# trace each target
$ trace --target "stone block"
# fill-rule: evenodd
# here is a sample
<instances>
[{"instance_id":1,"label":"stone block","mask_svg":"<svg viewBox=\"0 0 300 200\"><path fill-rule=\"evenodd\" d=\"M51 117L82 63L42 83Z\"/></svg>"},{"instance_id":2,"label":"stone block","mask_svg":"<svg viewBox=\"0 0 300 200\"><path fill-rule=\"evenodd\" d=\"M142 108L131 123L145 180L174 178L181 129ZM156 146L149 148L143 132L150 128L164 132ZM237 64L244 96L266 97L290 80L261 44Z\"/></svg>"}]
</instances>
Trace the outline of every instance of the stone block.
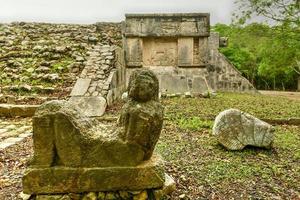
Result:
<instances>
[{"instance_id":1,"label":"stone block","mask_svg":"<svg viewBox=\"0 0 300 200\"><path fill-rule=\"evenodd\" d=\"M79 78L76 82L74 87L73 88L71 93L70 96L83 96L87 91L90 85L91 81L91 79L81 78Z\"/></svg>"},{"instance_id":2,"label":"stone block","mask_svg":"<svg viewBox=\"0 0 300 200\"><path fill-rule=\"evenodd\" d=\"M160 90L162 93L169 94L181 93L183 94L188 91L188 86L187 79L185 76L167 75L164 75L160 76Z\"/></svg>"},{"instance_id":3,"label":"stone block","mask_svg":"<svg viewBox=\"0 0 300 200\"><path fill-rule=\"evenodd\" d=\"M30 117L34 115L35 111L39 106L40 105L20 105L4 104L0 104L0 118L1 116L8 117L13 117L17 116L26 117Z\"/></svg>"},{"instance_id":4,"label":"stone block","mask_svg":"<svg viewBox=\"0 0 300 200\"><path fill-rule=\"evenodd\" d=\"M158 188L163 187L165 180L164 167L161 158L158 156L153 155L151 159L143 162L137 166L131 167L121 166L123 167L91 168L75 168L59 166L47 168L29 168L25 173L23 180L23 189L26 194L45 194L68 193L78 193L96 191L99 191L133 190L131 191Z\"/></svg>"},{"instance_id":5,"label":"stone block","mask_svg":"<svg viewBox=\"0 0 300 200\"><path fill-rule=\"evenodd\" d=\"M194 78L193 76L192 85L192 93L195 94L200 94L205 92L209 90L208 84L207 83L204 77L199 76L195 76Z\"/></svg>"},{"instance_id":6,"label":"stone block","mask_svg":"<svg viewBox=\"0 0 300 200\"><path fill-rule=\"evenodd\" d=\"M127 37L164 37L185 36L196 37L209 35L209 14L205 13L170 13L168 14L126 14L126 17L124 35Z\"/></svg>"},{"instance_id":7,"label":"stone block","mask_svg":"<svg viewBox=\"0 0 300 200\"><path fill-rule=\"evenodd\" d=\"M207 37L202 37L200 38L199 39L199 51L200 65L205 65L207 64L209 60L208 55L209 54L208 39Z\"/></svg>"},{"instance_id":8,"label":"stone block","mask_svg":"<svg viewBox=\"0 0 300 200\"><path fill-rule=\"evenodd\" d=\"M144 38L143 41L143 66L176 66L177 64L177 42L176 38Z\"/></svg>"},{"instance_id":9,"label":"stone block","mask_svg":"<svg viewBox=\"0 0 300 200\"><path fill-rule=\"evenodd\" d=\"M193 62L193 48L194 42L193 37L185 37L181 38L178 38L178 66L192 66Z\"/></svg>"},{"instance_id":10,"label":"stone block","mask_svg":"<svg viewBox=\"0 0 300 200\"><path fill-rule=\"evenodd\" d=\"M85 115L90 117L101 116L105 113L105 110L107 106L106 99L103 97L99 96L97 97L71 97L69 100L69 101L80 109Z\"/></svg>"},{"instance_id":11,"label":"stone block","mask_svg":"<svg viewBox=\"0 0 300 200\"><path fill-rule=\"evenodd\" d=\"M142 66L143 54L142 39L138 38L128 38L126 41L126 62L128 67L138 67Z\"/></svg>"}]
</instances>

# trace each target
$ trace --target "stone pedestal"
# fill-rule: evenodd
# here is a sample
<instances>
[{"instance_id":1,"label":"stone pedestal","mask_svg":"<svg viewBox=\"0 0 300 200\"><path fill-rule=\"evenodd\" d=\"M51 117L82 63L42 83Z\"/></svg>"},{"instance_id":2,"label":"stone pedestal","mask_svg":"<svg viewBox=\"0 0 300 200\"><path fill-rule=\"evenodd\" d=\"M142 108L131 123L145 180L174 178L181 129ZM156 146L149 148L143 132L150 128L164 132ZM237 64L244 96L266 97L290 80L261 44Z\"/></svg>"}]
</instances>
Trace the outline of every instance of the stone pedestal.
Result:
<instances>
[{"instance_id":1,"label":"stone pedestal","mask_svg":"<svg viewBox=\"0 0 300 200\"><path fill-rule=\"evenodd\" d=\"M23 187L24 193L33 194L49 194L72 193L97 192L106 191L117 191L124 190L135 191L158 188L164 187L165 177L163 162L159 156L155 155L151 159L140 164L134 167L105 167L101 168L97 167L91 168L76 168L60 166L41 168L29 168L25 173L23 180Z\"/></svg>"}]
</instances>

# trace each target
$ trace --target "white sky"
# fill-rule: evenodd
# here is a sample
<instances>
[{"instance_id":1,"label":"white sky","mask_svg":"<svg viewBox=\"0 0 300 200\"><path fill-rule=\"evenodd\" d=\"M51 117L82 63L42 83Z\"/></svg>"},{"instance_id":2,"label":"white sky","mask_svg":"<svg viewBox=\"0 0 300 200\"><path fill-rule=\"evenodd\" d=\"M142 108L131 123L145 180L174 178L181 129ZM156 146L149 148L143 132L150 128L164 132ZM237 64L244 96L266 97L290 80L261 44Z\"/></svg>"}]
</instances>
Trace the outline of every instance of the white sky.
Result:
<instances>
[{"instance_id":1,"label":"white sky","mask_svg":"<svg viewBox=\"0 0 300 200\"><path fill-rule=\"evenodd\" d=\"M135 13L180 12L207 12L211 13L211 24L219 23L230 23L231 19L231 14L234 9L234 0L0 0L0 23L16 21L54 22L61 23L93 23L99 21L113 21L117 22L125 19L124 13Z\"/></svg>"}]
</instances>

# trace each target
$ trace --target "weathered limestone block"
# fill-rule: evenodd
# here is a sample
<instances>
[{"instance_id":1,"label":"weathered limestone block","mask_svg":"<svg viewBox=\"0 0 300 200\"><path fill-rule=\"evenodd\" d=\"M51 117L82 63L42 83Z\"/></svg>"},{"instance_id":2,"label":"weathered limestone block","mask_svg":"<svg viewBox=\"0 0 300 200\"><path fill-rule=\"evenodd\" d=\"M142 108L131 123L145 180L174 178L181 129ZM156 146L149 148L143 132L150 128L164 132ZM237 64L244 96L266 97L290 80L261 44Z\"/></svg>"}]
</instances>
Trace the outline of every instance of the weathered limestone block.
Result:
<instances>
[{"instance_id":1,"label":"weathered limestone block","mask_svg":"<svg viewBox=\"0 0 300 200\"><path fill-rule=\"evenodd\" d=\"M158 81L154 73L148 70L137 70L131 74L128 92L129 90L129 99L122 109L120 118L116 126L110 126L100 123L84 114L82 110L69 101L52 101L45 103L38 108L33 119L34 157L30 167L23 177L23 187L25 193L34 194L52 194L73 192L77 193L95 191L126 190L137 190L155 188L159 188L163 186L165 177L162 163L159 156L152 156L154 148L159 138L163 121L163 107L158 101L158 94L159 88Z\"/></svg>"},{"instance_id":2,"label":"weathered limestone block","mask_svg":"<svg viewBox=\"0 0 300 200\"><path fill-rule=\"evenodd\" d=\"M236 109L230 109L222 112L216 117L215 122L213 128L213 133L218 139L219 143L228 149L233 150L240 150L244 148L244 147L248 145L252 146L270 148L273 142L274 136L274 130L272 126L267 123L256 118L255 117Z\"/></svg>"},{"instance_id":3,"label":"weathered limestone block","mask_svg":"<svg viewBox=\"0 0 300 200\"><path fill-rule=\"evenodd\" d=\"M194 38L192 37L186 37L182 38L178 38L178 65L181 66L192 66L193 62L193 52L194 46L193 48L194 42Z\"/></svg>"},{"instance_id":4,"label":"weathered limestone block","mask_svg":"<svg viewBox=\"0 0 300 200\"><path fill-rule=\"evenodd\" d=\"M164 199L164 197L172 192L176 189L174 180L169 176L167 175L166 174L164 186L160 188L156 188L136 190L121 190L109 191L91 192L75 193L53 194L49 194L27 195L27 199L38 200L58 200L56 199L63 200L94 200L149 200L147 199L159 200ZM24 195L23 192L22 195Z\"/></svg>"},{"instance_id":5,"label":"weathered limestone block","mask_svg":"<svg viewBox=\"0 0 300 200\"><path fill-rule=\"evenodd\" d=\"M163 164L161 158L155 154L150 160L145 161L138 165L133 167L132 166L106 167L96 167L90 168L76 167L78 168L61 166L46 168L32 168L26 171L23 181L23 189L25 193L34 194L45 194L68 193L81 193L89 191L112 191L125 190L132 191L156 188L160 188L163 187L165 177Z\"/></svg>"}]
</instances>

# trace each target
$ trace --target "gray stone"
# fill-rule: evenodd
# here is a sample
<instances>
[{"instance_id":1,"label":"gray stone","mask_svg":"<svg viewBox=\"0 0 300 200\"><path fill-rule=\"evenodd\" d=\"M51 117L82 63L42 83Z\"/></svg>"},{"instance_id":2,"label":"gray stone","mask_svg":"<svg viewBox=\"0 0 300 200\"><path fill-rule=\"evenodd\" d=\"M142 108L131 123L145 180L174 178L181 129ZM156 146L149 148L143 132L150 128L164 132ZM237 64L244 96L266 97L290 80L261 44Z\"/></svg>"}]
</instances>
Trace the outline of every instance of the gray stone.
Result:
<instances>
[{"instance_id":1,"label":"gray stone","mask_svg":"<svg viewBox=\"0 0 300 200\"><path fill-rule=\"evenodd\" d=\"M81 78L77 80L75 85L70 95L73 96L83 96L87 91L91 82L91 79Z\"/></svg>"},{"instance_id":2,"label":"gray stone","mask_svg":"<svg viewBox=\"0 0 300 200\"><path fill-rule=\"evenodd\" d=\"M94 97L71 97L69 101L73 104L77 106L85 115L90 117L101 116L103 115L107 106L106 99L100 96L98 97Z\"/></svg>"},{"instance_id":3,"label":"gray stone","mask_svg":"<svg viewBox=\"0 0 300 200\"><path fill-rule=\"evenodd\" d=\"M162 75L160 79L161 80L160 85L161 83L161 92L166 94L181 93L183 94L189 90L188 87L188 85L186 77L184 77L173 75Z\"/></svg>"},{"instance_id":4,"label":"gray stone","mask_svg":"<svg viewBox=\"0 0 300 200\"><path fill-rule=\"evenodd\" d=\"M215 122L213 128L213 135L216 136L220 144L221 144L228 149L233 150L239 150L243 149L247 145L251 146L269 148L271 147L274 139L274 128L267 123L258 119L251 115L236 109L230 109L222 112L216 117Z\"/></svg>"},{"instance_id":5,"label":"gray stone","mask_svg":"<svg viewBox=\"0 0 300 200\"><path fill-rule=\"evenodd\" d=\"M209 90L209 86L208 86L207 82L204 77L199 76L195 76L193 79L192 86L192 90L193 94L200 94L205 92Z\"/></svg>"}]
</instances>

